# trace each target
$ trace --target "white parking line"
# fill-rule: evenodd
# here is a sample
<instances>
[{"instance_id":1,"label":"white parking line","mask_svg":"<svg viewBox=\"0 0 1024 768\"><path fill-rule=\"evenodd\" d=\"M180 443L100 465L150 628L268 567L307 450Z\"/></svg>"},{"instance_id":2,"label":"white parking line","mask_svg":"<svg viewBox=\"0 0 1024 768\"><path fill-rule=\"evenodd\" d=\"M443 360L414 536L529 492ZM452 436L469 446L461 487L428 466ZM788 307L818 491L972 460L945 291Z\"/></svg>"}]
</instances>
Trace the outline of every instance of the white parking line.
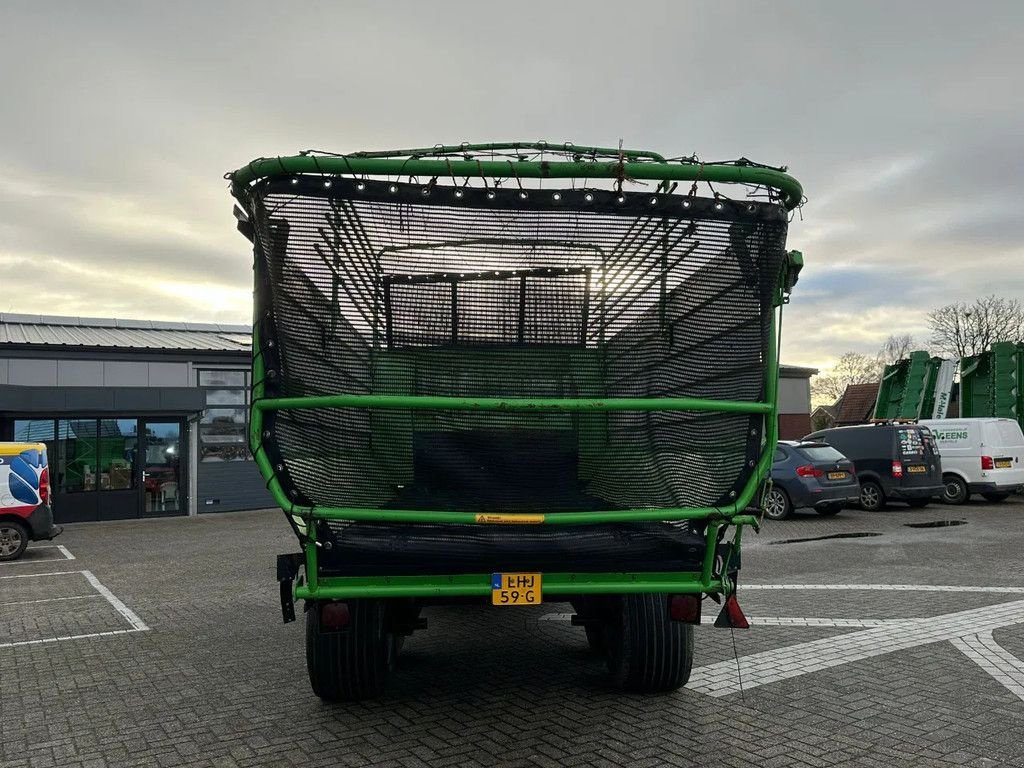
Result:
<instances>
[{"instance_id":1,"label":"white parking line","mask_svg":"<svg viewBox=\"0 0 1024 768\"><path fill-rule=\"evenodd\" d=\"M1 643L0 649L39 644L47 644L71 640L94 638L148 631L150 629L135 612L130 609L88 570L49 572L38 574L19 574L0 576L0 579L36 578L74 574L83 576L97 593L90 595L81 595L4 603L0 605L9 605L25 603L39 603L63 600L74 600L92 597L103 597L130 625L132 629L123 629Z\"/></svg>"},{"instance_id":2,"label":"white parking line","mask_svg":"<svg viewBox=\"0 0 1024 768\"><path fill-rule=\"evenodd\" d=\"M1024 663L997 644L991 631L988 631L952 640L952 644L1008 690L1024 702Z\"/></svg>"},{"instance_id":3,"label":"white parking line","mask_svg":"<svg viewBox=\"0 0 1024 768\"><path fill-rule=\"evenodd\" d=\"M954 592L1002 593L1007 594L1024 594L1024 587L1003 587L948 585L896 585L874 584L741 584L738 589L739 594L751 590L765 590L769 591L784 590L890 591Z\"/></svg>"},{"instance_id":4,"label":"white parking line","mask_svg":"<svg viewBox=\"0 0 1024 768\"><path fill-rule=\"evenodd\" d=\"M73 570L69 571L51 572L38 573L20 574L0 576L0 580L20 578L37 578L42 577L80 574L83 572L79 570Z\"/></svg>"},{"instance_id":5,"label":"white parking line","mask_svg":"<svg viewBox=\"0 0 1024 768\"><path fill-rule=\"evenodd\" d=\"M694 670L688 688L717 698L741 691L737 667L739 667L744 690L865 659L942 641L953 640L969 635L989 632L998 628L1024 623L1024 601L1014 601L932 617L926 620L916 619L889 623L862 631L758 653L709 665Z\"/></svg>"},{"instance_id":6,"label":"white parking line","mask_svg":"<svg viewBox=\"0 0 1024 768\"><path fill-rule=\"evenodd\" d=\"M143 631L138 629L123 629L121 630L115 630L91 633L30 640L5 643L0 643L0 649L30 645L43 644L48 644L72 640L103 637L127 634Z\"/></svg>"},{"instance_id":7,"label":"white parking line","mask_svg":"<svg viewBox=\"0 0 1024 768\"><path fill-rule=\"evenodd\" d=\"M760 626L809 627L854 628L870 628L897 624L902 625L916 621L927 621L927 619L871 619L825 618L781 617L747 617L750 624ZM542 621L570 621L572 613L551 613L538 617ZM713 625L716 615L703 615L701 625Z\"/></svg>"},{"instance_id":8,"label":"white parking line","mask_svg":"<svg viewBox=\"0 0 1024 768\"><path fill-rule=\"evenodd\" d=\"M88 570L80 571L90 583L137 631L146 631L150 628L143 621L107 588Z\"/></svg>"},{"instance_id":9,"label":"white parking line","mask_svg":"<svg viewBox=\"0 0 1024 768\"><path fill-rule=\"evenodd\" d=\"M57 549L63 556L56 558L32 559L24 560L22 559L0 563L0 567L6 566L25 565L52 562L61 562L75 560L77 559L67 548L62 545L42 545L33 547L34 550L45 549Z\"/></svg>"},{"instance_id":10,"label":"white parking line","mask_svg":"<svg viewBox=\"0 0 1024 768\"><path fill-rule=\"evenodd\" d=\"M97 594L78 595L72 596L48 598L5 602L0 603L0 607L4 606L30 604L81 599L94 599L103 596L97 593Z\"/></svg>"}]
</instances>

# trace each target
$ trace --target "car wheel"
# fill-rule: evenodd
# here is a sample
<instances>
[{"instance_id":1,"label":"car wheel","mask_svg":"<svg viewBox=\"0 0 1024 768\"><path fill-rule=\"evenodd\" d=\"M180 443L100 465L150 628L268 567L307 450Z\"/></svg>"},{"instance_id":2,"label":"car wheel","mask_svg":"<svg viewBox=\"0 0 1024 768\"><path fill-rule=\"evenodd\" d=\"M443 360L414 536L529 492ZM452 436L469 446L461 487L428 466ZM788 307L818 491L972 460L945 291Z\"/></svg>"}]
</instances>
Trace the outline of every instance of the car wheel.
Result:
<instances>
[{"instance_id":1,"label":"car wheel","mask_svg":"<svg viewBox=\"0 0 1024 768\"><path fill-rule=\"evenodd\" d=\"M844 507L841 505L831 505L826 507L815 509L819 515L828 517L837 515Z\"/></svg>"},{"instance_id":2,"label":"car wheel","mask_svg":"<svg viewBox=\"0 0 1024 768\"><path fill-rule=\"evenodd\" d=\"M876 482L869 480L861 483L860 490L860 506L866 511L881 511L885 509L886 505L886 499L883 491L880 485Z\"/></svg>"},{"instance_id":3,"label":"car wheel","mask_svg":"<svg viewBox=\"0 0 1024 768\"><path fill-rule=\"evenodd\" d=\"M788 518L792 512L792 504L788 496L784 490L777 486L773 486L770 490L764 502L764 515L771 520L782 520Z\"/></svg>"},{"instance_id":4,"label":"car wheel","mask_svg":"<svg viewBox=\"0 0 1024 768\"><path fill-rule=\"evenodd\" d=\"M952 505L960 505L966 503L970 496L967 484L959 476L953 475L947 475L943 477L944 489L942 500L944 503Z\"/></svg>"},{"instance_id":5,"label":"car wheel","mask_svg":"<svg viewBox=\"0 0 1024 768\"><path fill-rule=\"evenodd\" d=\"M2 521L0 525L0 561L10 561L19 558L25 550L29 540L29 534L27 528L21 523L14 521Z\"/></svg>"},{"instance_id":6,"label":"car wheel","mask_svg":"<svg viewBox=\"0 0 1024 768\"><path fill-rule=\"evenodd\" d=\"M992 493L983 493L982 496L988 501L993 503L997 503L1005 501L1009 497L1009 493L1003 493L996 492Z\"/></svg>"}]
</instances>

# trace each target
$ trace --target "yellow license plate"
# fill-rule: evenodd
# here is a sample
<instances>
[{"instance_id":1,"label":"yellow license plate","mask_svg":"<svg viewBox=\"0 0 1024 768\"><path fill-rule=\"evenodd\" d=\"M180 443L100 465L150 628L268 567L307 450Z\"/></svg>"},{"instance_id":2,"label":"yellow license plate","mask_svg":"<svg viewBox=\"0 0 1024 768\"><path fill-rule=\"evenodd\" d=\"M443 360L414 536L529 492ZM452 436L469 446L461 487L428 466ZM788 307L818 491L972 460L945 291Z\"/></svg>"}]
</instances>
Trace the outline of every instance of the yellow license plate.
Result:
<instances>
[{"instance_id":1,"label":"yellow license plate","mask_svg":"<svg viewBox=\"0 0 1024 768\"><path fill-rule=\"evenodd\" d=\"M912 465L908 467L908 472L914 474L923 473L927 473L927 467L920 465Z\"/></svg>"},{"instance_id":2,"label":"yellow license plate","mask_svg":"<svg viewBox=\"0 0 1024 768\"><path fill-rule=\"evenodd\" d=\"M994 463L996 468L1007 469L1012 467L1012 460L1008 458L1006 459L997 459Z\"/></svg>"},{"instance_id":3,"label":"yellow license plate","mask_svg":"<svg viewBox=\"0 0 1024 768\"><path fill-rule=\"evenodd\" d=\"M492 604L496 606L522 606L537 605L542 602L542 575L538 573L494 573L492 577Z\"/></svg>"},{"instance_id":4,"label":"yellow license plate","mask_svg":"<svg viewBox=\"0 0 1024 768\"><path fill-rule=\"evenodd\" d=\"M834 472L828 472L827 476L829 480L842 480L847 478L847 473L844 471L838 471Z\"/></svg>"}]
</instances>

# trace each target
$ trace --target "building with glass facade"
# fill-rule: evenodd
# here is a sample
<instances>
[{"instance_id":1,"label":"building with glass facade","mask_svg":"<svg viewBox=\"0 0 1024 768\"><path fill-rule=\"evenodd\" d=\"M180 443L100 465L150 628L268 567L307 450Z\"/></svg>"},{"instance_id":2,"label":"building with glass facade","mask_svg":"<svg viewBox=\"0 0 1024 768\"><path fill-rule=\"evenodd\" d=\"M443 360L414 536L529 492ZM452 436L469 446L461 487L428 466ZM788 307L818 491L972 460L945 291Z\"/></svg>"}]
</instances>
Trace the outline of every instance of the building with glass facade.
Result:
<instances>
[{"instance_id":1,"label":"building with glass facade","mask_svg":"<svg viewBox=\"0 0 1024 768\"><path fill-rule=\"evenodd\" d=\"M44 441L48 447L55 515L58 522L119 519L271 507L272 503L246 446L251 328L244 326L0 314L0 440Z\"/></svg>"}]
</instances>

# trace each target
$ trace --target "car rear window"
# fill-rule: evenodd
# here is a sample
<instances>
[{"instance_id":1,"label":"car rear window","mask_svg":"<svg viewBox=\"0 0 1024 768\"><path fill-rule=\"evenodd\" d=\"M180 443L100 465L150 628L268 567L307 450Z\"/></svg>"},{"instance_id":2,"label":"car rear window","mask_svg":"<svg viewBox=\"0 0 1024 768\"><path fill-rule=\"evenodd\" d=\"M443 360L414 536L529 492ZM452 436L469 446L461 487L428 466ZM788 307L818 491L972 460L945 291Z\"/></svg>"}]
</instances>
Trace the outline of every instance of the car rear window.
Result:
<instances>
[{"instance_id":1,"label":"car rear window","mask_svg":"<svg viewBox=\"0 0 1024 768\"><path fill-rule=\"evenodd\" d=\"M837 461L845 459L845 456L834 448L830 446L799 447L799 451L812 461Z\"/></svg>"}]
</instances>

